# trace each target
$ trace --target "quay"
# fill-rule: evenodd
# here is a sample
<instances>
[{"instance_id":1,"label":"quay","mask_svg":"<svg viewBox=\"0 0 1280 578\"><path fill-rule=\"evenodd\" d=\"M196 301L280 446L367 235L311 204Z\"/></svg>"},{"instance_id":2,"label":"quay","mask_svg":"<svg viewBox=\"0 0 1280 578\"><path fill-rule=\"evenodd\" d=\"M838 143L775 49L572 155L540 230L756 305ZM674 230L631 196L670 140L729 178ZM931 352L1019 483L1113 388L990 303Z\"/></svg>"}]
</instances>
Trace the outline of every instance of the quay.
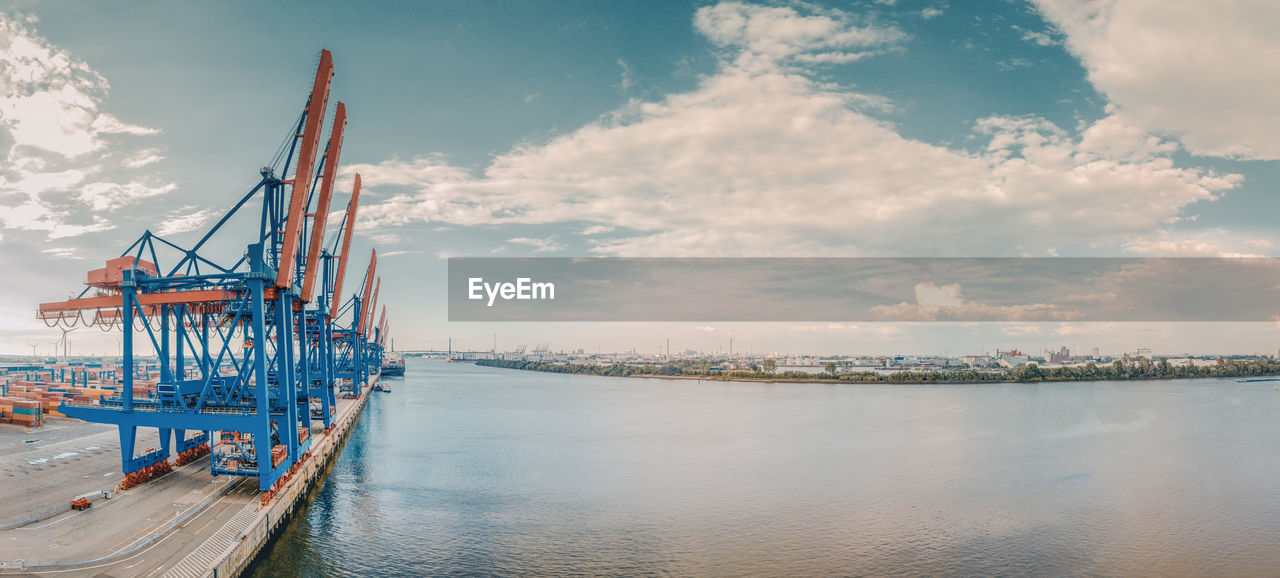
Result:
<instances>
[{"instance_id":1,"label":"quay","mask_svg":"<svg viewBox=\"0 0 1280 578\"><path fill-rule=\"evenodd\" d=\"M103 489L120 480L111 429L55 417L41 430L23 431L8 427L0 428L0 476L7 482L0 486L0 575L65 576L135 576L218 577L239 576L321 478L366 406L376 375L355 399L339 398L333 427L327 432L317 426L310 456L266 502L251 478L209 477L204 471L210 465L208 456L176 469L171 473L125 491L106 490L112 497L94 501L94 506L82 512L69 509L72 496ZM36 522L20 523L31 518L31 504L59 511ZM38 449L21 447L26 439L36 439ZM58 504L42 503L44 497L57 499ZM54 459L50 457L72 453L77 455Z\"/></svg>"}]
</instances>

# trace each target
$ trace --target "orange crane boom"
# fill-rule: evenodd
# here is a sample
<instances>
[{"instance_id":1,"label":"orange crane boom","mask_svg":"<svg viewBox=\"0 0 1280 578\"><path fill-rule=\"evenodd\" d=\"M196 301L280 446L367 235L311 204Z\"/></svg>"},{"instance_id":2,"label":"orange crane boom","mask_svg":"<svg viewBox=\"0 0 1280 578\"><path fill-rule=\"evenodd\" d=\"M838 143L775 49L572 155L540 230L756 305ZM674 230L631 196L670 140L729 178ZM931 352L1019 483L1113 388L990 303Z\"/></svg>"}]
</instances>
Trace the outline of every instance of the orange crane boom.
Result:
<instances>
[{"instance_id":1,"label":"orange crane boom","mask_svg":"<svg viewBox=\"0 0 1280 578\"><path fill-rule=\"evenodd\" d=\"M313 169L333 74L332 56L328 50L322 50L321 59L308 103L306 120L298 162L292 186L292 196L282 244L279 266L275 286L279 288L288 288L293 284L295 264L302 222L306 208L305 204L310 191L310 177Z\"/></svg>"},{"instance_id":2,"label":"orange crane boom","mask_svg":"<svg viewBox=\"0 0 1280 578\"><path fill-rule=\"evenodd\" d=\"M214 303L219 303L238 298L242 295L239 291L206 289L196 290L141 294L136 295L138 304L144 307L160 305ZM58 302L43 303L39 305L39 314L57 313L69 311L84 311L97 309L121 308L124 302L121 294L81 298ZM275 297L275 291L268 291L264 297L271 300Z\"/></svg>"},{"instance_id":3,"label":"orange crane boom","mask_svg":"<svg viewBox=\"0 0 1280 578\"><path fill-rule=\"evenodd\" d=\"M366 276L366 280L364 290L362 294L361 308L358 318L353 319L357 328L357 333L364 336L365 320L369 306L370 296L374 282L377 262L376 249L372 249L371 259Z\"/></svg>"},{"instance_id":4,"label":"orange crane boom","mask_svg":"<svg viewBox=\"0 0 1280 578\"><path fill-rule=\"evenodd\" d=\"M361 188L361 178L360 173L355 174L352 196L348 206L342 238L342 248L339 259L333 290L333 298L331 307L328 312L328 316L332 318L337 316L341 302L341 295L345 272L357 215L358 204Z\"/></svg>"},{"instance_id":5,"label":"orange crane boom","mask_svg":"<svg viewBox=\"0 0 1280 578\"><path fill-rule=\"evenodd\" d=\"M371 302L369 300L368 317L362 324L361 327L370 330L373 328L373 320L377 304L380 287L380 275L377 279L372 296ZM363 333L367 336L369 333Z\"/></svg>"},{"instance_id":6,"label":"orange crane boom","mask_svg":"<svg viewBox=\"0 0 1280 578\"><path fill-rule=\"evenodd\" d=\"M311 300L317 271L320 267L318 260L325 232L328 213L341 150L346 119L345 103L338 102L328 148L325 157L320 193L312 224L312 231L302 286L301 301L308 304Z\"/></svg>"}]
</instances>

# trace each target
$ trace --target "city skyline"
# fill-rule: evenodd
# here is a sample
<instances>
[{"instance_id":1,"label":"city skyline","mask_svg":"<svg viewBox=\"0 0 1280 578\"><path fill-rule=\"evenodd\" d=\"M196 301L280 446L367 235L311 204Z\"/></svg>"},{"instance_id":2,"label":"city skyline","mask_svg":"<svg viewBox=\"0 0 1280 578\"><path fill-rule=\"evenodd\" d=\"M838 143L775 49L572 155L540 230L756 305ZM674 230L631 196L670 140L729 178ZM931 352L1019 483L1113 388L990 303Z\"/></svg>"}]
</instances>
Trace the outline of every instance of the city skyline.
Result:
<instances>
[{"instance_id":1,"label":"city skyline","mask_svg":"<svg viewBox=\"0 0 1280 578\"><path fill-rule=\"evenodd\" d=\"M1120 325L1141 331L1124 335L1136 336L1138 340L1127 344L1116 341L1116 346L1101 346L1087 338L1075 340L1051 333L1032 337L1009 334L1006 338L969 347L933 349L919 346L915 341L897 340L860 350L843 348L836 341L814 349L762 349L755 347L752 331L760 330L763 324L724 324L720 330L708 325L695 327L693 331L710 336L686 342L674 341L669 337L653 343L635 342L629 346L613 349L585 342L557 344L550 339L522 340L511 335L494 333L466 338L446 336L438 340L396 346L396 351L413 352L495 352L499 354L528 351L543 348L552 353L618 356L632 355L675 358L691 354L701 356L804 357L939 357L998 356L1001 351L1021 351L1033 357L1066 348L1074 355L1094 357L1121 357L1126 355L1152 357L1280 356L1280 344L1270 349L1226 349L1195 351L1166 346L1150 347L1141 339L1165 335L1164 323L1062 324L1073 329L1067 336L1082 335L1075 329L1082 325L1106 325L1100 335L1116 335L1115 326ZM117 357L120 345L118 338L112 345L115 349L103 349L96 339L85 345L76 341L76 332L69 332L65 343L60 339L27 343L28 351L0 354L18 357L54 358L71 357ZM794 331L817 331L820 325L764 324ZM154 348L144 340L134 345L140 356L155 356ZM1224 325L1256 327L1257 323L1183 323L1183 325L1220 327ZM925 325L921 323L890 323L881 325L897 330ZM952 324L927 324L932 327L967 326L982 327L989 323L956 323ZM826 324L826 329L848 329L854 324ZM743 325L751 331L735 332L726 328ZM894 349L886 343L899 344L902 349Z\"/></svg>"}]
</instances>

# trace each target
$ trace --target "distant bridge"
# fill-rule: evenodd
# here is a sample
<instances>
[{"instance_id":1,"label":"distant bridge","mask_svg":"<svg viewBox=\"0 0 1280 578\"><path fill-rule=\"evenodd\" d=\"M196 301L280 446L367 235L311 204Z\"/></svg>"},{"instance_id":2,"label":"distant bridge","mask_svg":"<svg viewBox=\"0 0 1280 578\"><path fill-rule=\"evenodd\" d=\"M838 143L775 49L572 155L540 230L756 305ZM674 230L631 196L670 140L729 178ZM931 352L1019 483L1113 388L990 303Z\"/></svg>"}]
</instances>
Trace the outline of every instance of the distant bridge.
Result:
<instances>
[{"instance_id":1,"label":"distant bridge","mask_svg":"<svg viewBox=\"0 0 1280 578\"><path fill-rule=\"evenodd\" d=\"M492 351L461 351L439 350L404 350L396 352L406 357L434 358L441 359L451 359L455 361L474 361L482 359L493 359L498 356Z\"/></svg>"}]
</instances>

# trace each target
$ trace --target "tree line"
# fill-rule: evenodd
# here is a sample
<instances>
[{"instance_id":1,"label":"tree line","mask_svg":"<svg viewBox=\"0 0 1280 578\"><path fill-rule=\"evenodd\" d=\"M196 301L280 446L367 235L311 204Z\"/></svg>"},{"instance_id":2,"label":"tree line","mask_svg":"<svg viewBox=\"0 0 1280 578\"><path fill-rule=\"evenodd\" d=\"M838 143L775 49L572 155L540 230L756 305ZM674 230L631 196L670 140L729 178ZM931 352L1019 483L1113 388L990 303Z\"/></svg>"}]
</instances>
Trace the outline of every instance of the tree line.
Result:
<instances>
[{"instance_id":1,"label":"tree line","mask_svg":"<svg viewBox=\"0 0 1280 578\"><path fill-rule=\"evenodd\" d=\"M480 360L475 363L481 366L544 372L622 377L637 376L669 377L674 376L734 380L824 381L870 383L935 383L1117 381L1221 377L1226 378L1252 377L1280 375L1280 361L1272 359L1217 359L1215 363L1207 365L1173 365L1166 359L1118 359L1109 365L1099 365L1093 362L1077 366L1055 367L1041 367L1033 363L1021 365L1008 371L969 368L960 369L911 370L888 373L869 371L839 371L834 363L827 363L822 373L810 373L799 371L776 371L776 362L767 360L748 369L726 369L706 360L682 360L659 364L653 363L627 364L589 364L563 363L533 360Z\"/></svg>"}]
</instances>

